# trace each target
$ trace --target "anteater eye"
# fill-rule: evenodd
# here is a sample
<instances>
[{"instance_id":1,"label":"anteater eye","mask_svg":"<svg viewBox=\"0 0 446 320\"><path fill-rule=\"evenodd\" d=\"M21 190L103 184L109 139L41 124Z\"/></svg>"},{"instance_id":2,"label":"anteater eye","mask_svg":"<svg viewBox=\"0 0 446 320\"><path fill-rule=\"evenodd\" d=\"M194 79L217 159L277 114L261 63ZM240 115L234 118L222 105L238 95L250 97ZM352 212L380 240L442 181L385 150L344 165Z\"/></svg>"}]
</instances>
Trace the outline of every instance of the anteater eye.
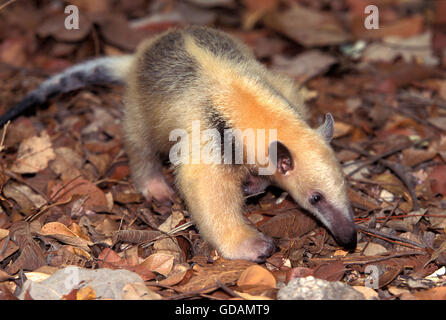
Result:
<instances>
[{"instance_id":1,"label":"anteater eye","mask_svg":"<svg viewBox=\"0 0 446 320\"><path fill-rule=\"evenodd\" d=\"M321 201L322 200L322 196L321 194L316 192L317 193L312 194L311 199L310 197L309 202L313 205L314 205Z\"/></svg>"}]
</instances>

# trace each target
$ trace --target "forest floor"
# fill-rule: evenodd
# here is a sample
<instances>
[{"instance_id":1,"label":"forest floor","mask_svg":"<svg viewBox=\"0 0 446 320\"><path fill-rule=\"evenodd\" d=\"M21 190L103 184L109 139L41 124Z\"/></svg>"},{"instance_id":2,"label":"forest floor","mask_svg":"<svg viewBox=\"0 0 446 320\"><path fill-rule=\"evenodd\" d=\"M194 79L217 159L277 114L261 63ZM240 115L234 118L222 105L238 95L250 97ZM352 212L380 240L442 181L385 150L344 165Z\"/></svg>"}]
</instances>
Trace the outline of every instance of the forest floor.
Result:
<instances>
[{"instance_id":1,"label":"forest floor","mask_svg":"<svg viewBox=\"0 0 446 320\"><path fill-rule=\"evenodd\" d=\"M120 123L123 114L122 87L90 87L52 98L47 106L28 112L0 129L0 299L38 299L248 299L302 298L293 283L311 276L325 281L304 283L316 294L328 298L332 289L336 299L446 299L446 1L390 0L378 4L379 21L368 20L369 25L379 22L379 29L367 29L364 25L369 14L363 12L369 1L343 0L273 0L263 1L243 0L135 1L83 0L69 1L80 9L79 30L66 30L65 1L0 1L0 115L50 76L81 61L98 56L113 56L132 52L140 41L173 27L194 24L215 26L241 39L269 69L284 73L296 79L309 110L313 127L320 125L328 111L335 117L335 130L332 145L345 173L358 231L358 247L352 252L342 250L324 227L308 216L281 190L271 189L246 200L246 217L266 234L274 238L278 250L262 264L240 260L226 260L202 240L181 200L170 206L147 202L135 189L129 176L128 159L123 150ZM82 275L85 282L54 295L54 289L62 280L56 276L58 270L80 270L68 266L105 271L105 279L91 274ZM110 297L101 291L100 282L117 278L123 289ZM165 174L173 184L172 168L166 163ZM125 269L130 273L119 274L111 272Z\"/></svg>"}]
</instances>

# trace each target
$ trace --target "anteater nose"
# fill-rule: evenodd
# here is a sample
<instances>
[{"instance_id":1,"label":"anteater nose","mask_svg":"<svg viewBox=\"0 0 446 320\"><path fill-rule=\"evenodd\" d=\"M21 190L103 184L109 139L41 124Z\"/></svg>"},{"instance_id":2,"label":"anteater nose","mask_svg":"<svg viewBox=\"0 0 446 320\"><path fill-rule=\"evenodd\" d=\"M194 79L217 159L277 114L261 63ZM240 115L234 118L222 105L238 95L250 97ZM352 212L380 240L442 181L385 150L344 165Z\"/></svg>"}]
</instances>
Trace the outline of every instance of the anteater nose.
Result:
<instances>
[{"instance_id":1,"label":"anteater nose","mask_svg":"<svg viewBox=\"0 0 446 320\"><path fill-rule=\"evenodd\" d=\"M357 245L357 233L356 228L353 223L347 227L344 227L341 231L334 235L335 241L345 249L349 251L355 249Z\"/></svg>"}]
</instances>

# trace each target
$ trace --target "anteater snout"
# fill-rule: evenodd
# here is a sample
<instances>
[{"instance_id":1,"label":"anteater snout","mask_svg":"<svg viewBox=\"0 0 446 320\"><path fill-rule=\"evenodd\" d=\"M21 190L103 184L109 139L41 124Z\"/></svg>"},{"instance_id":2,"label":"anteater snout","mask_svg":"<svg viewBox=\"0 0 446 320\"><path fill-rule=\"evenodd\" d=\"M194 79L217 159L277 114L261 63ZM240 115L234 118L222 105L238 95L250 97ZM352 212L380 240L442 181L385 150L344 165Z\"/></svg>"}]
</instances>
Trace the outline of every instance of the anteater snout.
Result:
<instances>
[{"instance_id":1,"label":"anteater snout","mask_svg":"<svg viewBox=\"0 0 446 320\"><path fill-rule=\"evenodd\" d=\"M353 223L349 224L351 225L345 226L340 230L333 232L333 235L337 243L345 249L349 251L355 249L357 244L357 233L356 228Z\"/></svg>"}]
</instances>

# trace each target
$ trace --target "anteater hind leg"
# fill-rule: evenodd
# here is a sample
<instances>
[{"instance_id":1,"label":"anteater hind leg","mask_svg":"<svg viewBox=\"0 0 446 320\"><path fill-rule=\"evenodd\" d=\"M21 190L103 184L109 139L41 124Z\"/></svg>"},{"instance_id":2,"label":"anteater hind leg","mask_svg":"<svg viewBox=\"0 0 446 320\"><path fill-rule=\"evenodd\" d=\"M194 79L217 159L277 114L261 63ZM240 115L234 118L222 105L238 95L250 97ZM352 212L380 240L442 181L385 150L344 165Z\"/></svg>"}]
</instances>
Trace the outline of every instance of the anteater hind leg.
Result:
<instances>
[{"instance_id":1,"label":"anteater hind leg","mask_svg":"<svg viewBox=\"0 0 446 320\"><path fill-rule=\"evenodd\" d=\"M233 167L222 165L190 165L180 165L177 171L177 185L185 200L191 215L199 230L202 237L217 249L225 258L234 259L245 259L259 262L263 261L273 253L274 247L272 240L261 233L244 218L242 209L244 202L241 185L242 181Z\"/></svg>"},{"instance_id":2,"label":"anteater hind leg","mask_svg":"<svg viewBox=\"0 0 446 320\"><path fill-rule=\"evenodd\" d=\"M128 112L124 120L124 137L125 147L129 160L129 164L132 180L135 186L144 196L150 202L153 198L162 203L166 203L171 202L175 193L166 181L162 172L162 166L157 151L153 149L153 146L150 139L150 132L148 128L150 125L134 115L135 113Z\"/></svg>"}]
</instances>

